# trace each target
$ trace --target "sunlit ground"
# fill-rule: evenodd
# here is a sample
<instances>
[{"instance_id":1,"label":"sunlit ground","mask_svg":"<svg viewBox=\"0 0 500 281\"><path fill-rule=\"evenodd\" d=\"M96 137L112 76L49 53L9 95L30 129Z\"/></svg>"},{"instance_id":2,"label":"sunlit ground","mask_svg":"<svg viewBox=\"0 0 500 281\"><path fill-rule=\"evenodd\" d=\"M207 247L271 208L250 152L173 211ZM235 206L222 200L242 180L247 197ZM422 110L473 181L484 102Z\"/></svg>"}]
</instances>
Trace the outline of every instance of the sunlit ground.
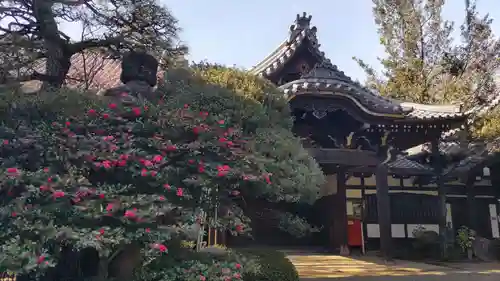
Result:
<instances>
[{"instance_id":1,"label":"sunlit ground","mask_svg":"<svg viewBox=\"0 0 500 281\"><path fill-rule=\"evenodd\" d=\"M390 276L434 276L433 281L437 276L458 275L482 275L496 275L496 278L491 280L500 280L500 269L464 270L458 270L445 267L429 265L421 263L416 263L400 261L394 263L390 263L367 261L366 258L354 258L330 255L288 255L289 259L293 262L302 279L308 279L316 278L323 279L353 277L367 277ZM456 278L444 278L444 280L456 280ZM426 280L432 278L414 278L421 280Z\"/></svg>"}]
</instances>

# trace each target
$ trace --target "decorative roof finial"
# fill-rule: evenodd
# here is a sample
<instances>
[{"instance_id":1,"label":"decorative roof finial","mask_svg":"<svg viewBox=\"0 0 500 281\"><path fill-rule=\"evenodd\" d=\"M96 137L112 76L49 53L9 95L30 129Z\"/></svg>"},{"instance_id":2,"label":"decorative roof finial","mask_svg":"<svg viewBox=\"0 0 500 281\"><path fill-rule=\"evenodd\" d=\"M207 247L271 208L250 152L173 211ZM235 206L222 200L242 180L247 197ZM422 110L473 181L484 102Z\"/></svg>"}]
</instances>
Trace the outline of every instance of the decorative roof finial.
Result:
<instances>
[{"instance_id":1,"label":"decorative roof finial","mask_svg":"<svg viewBox=\"0 0 500 281\"><path fill-rule=\"evenodd\" d=\"M316 27L310 27L310 24L312 17L311 15L307 15L307 13L303 12L302 16L299 14L296 15L295 23L290 26L290 42L299 34L303 31L305 30L309 30L310 31L315 35L316 31Z\"/></svg>"},{"instance_id":2,"label":"decorative roof finial","mask_svg":"<svg viewBox=\"0 0 500 281\"><path fill-rule=\"evenodd\" d=\"M307 16L307 13L305 12L304 11L301 17L298 13L296 16L295 25L299 28L305 29L309 28L311 19L312 19L312 15Z\"/></svg>"}]
</instances>

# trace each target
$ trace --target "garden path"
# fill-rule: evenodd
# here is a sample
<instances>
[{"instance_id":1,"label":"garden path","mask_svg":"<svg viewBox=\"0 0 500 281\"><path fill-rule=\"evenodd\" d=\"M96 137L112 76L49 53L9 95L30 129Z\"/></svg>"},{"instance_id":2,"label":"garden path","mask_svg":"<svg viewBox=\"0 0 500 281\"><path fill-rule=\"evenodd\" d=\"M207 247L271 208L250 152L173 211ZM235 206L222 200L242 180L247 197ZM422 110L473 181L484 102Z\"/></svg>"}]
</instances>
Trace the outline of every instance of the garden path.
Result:
<instances>
[{"instance_id":1,"label":"garden path","mask_svg":"<svg viewBox=\"0 0 500 281\"><path fill-rule=\"evenodd\" d=\"M451 264L440 266L421 263L397 260L393 262L384 262L380 258L367 256L357 257L346 257L335 255L301 252L287 252L288 257L293 263L297 269L302 281L338 281L334 279L342 279L340 281L437 281L496 281L500 280L500 263L463 263L451 265Z\"/></svg>"}]
</instances>

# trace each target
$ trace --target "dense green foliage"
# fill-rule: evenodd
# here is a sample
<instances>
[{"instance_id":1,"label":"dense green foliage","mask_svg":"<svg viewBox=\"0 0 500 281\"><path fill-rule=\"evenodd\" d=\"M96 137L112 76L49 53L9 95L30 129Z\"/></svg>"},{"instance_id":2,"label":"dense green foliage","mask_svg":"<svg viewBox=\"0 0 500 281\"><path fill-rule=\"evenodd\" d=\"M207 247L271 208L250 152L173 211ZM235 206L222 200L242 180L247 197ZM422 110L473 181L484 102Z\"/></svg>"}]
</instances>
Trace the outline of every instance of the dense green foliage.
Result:
<instances>
[{"instance_id":1,"label":"dense green foliage","mask_svg":"<svg viewBox=\"0 0 500 281\"><path fill-rule=\"evenodd\" d=\"M80 249L90 247L98 251L104 267L99 273L104 277L116 276L137 266L157 272L175 239L196 240L200 224L204 223L203 212L208 214L209 224L237 235L249 232L248 220L240 207L245 198L265 198L271 201L313 201L323 180L321 170L289 130L290 120L276 119L284 117L272 95L263 100L252 99L221 86L208 83L190 71L178 70L167 74L168 79L157 89L157 100L143 101L139 104L126 105L117 100L105 100L76 92L61 90L56 96L52 93L26 97L3 92L1 103L0 156L1 173L0 208L0 270L41 276L68 257L63 254L65 248ZM204 264L195 259L186 261L178 268L164 273L163 280L185 280L222 277L216 267L230 268L228 274L243 274L236 257L233 261L212 261ZM130 258L137 261L114 272L110 266L131 243L141 251ZM214 220L213 213L216 204L227 211ZM161 275L153 274L151 278L156 280Z\"/></svg>"}]
</instances>

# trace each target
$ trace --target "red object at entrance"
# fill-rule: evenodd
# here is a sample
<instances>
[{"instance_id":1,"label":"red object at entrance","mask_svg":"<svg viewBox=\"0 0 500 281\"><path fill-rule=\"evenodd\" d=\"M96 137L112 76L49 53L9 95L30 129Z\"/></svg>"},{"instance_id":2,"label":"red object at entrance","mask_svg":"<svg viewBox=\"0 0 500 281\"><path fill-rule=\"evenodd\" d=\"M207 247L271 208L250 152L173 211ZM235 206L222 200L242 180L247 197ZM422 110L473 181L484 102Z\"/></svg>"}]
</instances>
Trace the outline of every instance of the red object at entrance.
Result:
<instances>
[{"instance_id":1,"label":"red object at entrance","mask_svg":"<svg viewBox=\"0 0 500 281\"><path fill-rule=\"evenodd\" d=\"M360 220L355 219L353 220L349 220L348 223L348 245L351 246L358 247L362 246L363 241L362 236L362 225Z\"/></svg>"}]
</instances>

